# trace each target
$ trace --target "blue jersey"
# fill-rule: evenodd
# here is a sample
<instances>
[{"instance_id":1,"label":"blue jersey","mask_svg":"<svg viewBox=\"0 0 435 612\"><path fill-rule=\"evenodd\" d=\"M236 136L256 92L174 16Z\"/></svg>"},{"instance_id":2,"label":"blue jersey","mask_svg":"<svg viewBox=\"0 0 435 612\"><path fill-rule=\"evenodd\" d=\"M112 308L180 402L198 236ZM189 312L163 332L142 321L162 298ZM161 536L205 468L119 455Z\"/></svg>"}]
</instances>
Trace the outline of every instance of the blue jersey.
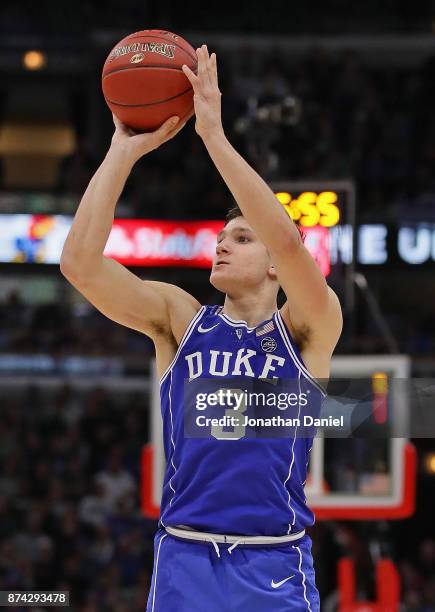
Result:
<instances>
[{"instance_id":1,"label":"blue jersey","mask_svg":"<svg viewBox=\"0 0 435 612\"><path fill-rule=\"evenodd\" d=\"M186 436L183 403L185 381L200 378L244 377L248 379L295 379L302 393L310 394L311 401L310 414L315 416L319 414L324 392L308 372L279 312L253 329L246 322L233 320L223 313L221 306L203 306L192 320L183 337L173 361L162 377L160 390L165 454L167 463L163 487L160 522L162 526L185 526L210 533L278 536L300 531L314 523L314 515L307 506L304 489L313 437L299 437L295 426L291 436L265 439L242 437L238 439L195 438Z\"/></svg>"}]
</instances>

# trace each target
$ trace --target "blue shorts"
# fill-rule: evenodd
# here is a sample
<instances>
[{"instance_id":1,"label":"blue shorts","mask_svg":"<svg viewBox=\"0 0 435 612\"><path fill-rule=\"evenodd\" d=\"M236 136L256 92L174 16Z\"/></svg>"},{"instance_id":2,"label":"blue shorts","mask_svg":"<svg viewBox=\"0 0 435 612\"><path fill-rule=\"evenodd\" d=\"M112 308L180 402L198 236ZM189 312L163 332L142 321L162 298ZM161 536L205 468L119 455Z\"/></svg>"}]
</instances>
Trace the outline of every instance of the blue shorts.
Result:
<instances>
[{"instance_id":1,"label":"blue shorts","mask_svg":"<svg viewBox=\"0 0 435 612\"><path fill-rule=\"evenodd\" d=\"M160 528L155 535L154 546L154 567L146 612L292 612L301 611L320 612L319 594L316 587L311 548L311 540L306 534L299 540L284 544L269 546L238 545L229 553L230 544L219 544L220 558L212 543L188 541L170 535Z\"/></svg>"}]
</instances>

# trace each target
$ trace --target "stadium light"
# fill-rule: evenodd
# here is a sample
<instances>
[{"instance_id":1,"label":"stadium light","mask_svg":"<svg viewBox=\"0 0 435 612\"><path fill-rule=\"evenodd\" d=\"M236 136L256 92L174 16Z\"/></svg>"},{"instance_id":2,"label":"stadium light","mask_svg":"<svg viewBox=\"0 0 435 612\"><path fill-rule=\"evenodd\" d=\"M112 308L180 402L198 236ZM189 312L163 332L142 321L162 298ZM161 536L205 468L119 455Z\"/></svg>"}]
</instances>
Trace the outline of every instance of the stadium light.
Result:
<instances>
[{"instance_id":1,"label":"stadium light","mask_svg":"<svg viewBox=\"0 0 435 612\"><path fill-rule=\"evenodd\" d=\"M46 65L46 56L43 52L35 50L30 50L25 52L23 56L23 66L28 70L39 70L43 69Z\"/></svg>"},{"instance_id":2,"label":"stadium light","mask_svg":"<svg viewBox=\"0 0 435 612\"><path fill-rule=\"evenodd\" d=\"M425 457L424 464L426 473L430 475L435 475L435 453L427 453Z\"/></svg>"}]
</instances>

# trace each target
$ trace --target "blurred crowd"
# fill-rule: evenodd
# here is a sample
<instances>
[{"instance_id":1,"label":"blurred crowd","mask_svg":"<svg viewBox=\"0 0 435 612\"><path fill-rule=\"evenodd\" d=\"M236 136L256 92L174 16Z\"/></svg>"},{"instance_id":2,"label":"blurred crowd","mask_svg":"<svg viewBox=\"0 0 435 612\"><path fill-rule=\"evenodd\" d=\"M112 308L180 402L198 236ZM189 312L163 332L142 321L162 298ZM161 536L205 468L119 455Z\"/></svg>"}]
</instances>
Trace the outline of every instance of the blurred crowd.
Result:
<instances>
[{"instance_id":1,"label":"blurred crowd","mask_svg":"<svg viewBox=\"0 0 435 612\"><path fill-rule=\"evenodd\" d=\"M314 47L301 58L292 58L285 49L277 47L265 55L247 45L233 53L217 50L224 126L228 136L235 146L266 179L355 179L357 187L360 221L395 220L399 217L426 221L435 219L435 180L433 170L435 155L435 123L432 111L435 99L435 58L429 57L417 68L401 68L369 65L352 50L333 53L321 47ZM123 197L134 214L149 217L190 218L222 218L230 203L227 190L194 130L192 120L177 138L137 164L128 181ZM64 162L57 188L61 192L83 193L109 142L113 127L110 114L101 98L100 121L104 122L104 141L100 147L82 131L76 153Z\"/></svg>"},{"instance_id":2,"label":"blurred crowd","mask_svg":"<svg viewBox=\"0 0 435 612\"><path fill-rule=\"evenodd\" d=\"M117 324L105 317L87 302L72 302L66 299L32 304L17 289L0 295L0 354L33 355L38 354L61 358L73 355L120 358L125 364L143 370L154 355L154 346L151 340L144 335ZM415 362L429 360L435 351L435 337L433 333L433 316L421 316L417 319L410 317L407 311L396 305L385 307L384 314L398 343L399 350L416 358ZM349 352L357 354L386 353L385 338L381 336L368 313L364 311L358 317L358 328L350 339L343 336L336 349L337 354ZM202 288L199 284L190 287L181 281L182 286L203 303L214 304L223 302L222 296L208 285L208 272L204 270Z\"/></svg>"},{"instance_id":3,"label":"blurred crowd","mask_svg":"<svg viewBox=\"0 0 435 612\"><path fill-rule=\"evenodd\" d=\"M148 439L148 403L144 395L134 392L112 392L99 387L83 392L66 384L53 388L48 385L14 386L2 383L2 406L0 424L0 590L70 590L72 611L77 612L138 612L144 609L152 571L154 522L144 518L139 507L140 455L142 446ZM317 523L312 532L318 586L324 602L324 611L333 611L337 602L336 581L336 561L345 554L356 561L359 597L373 598L372 560L384 554L397 560L403 582L403 612L433 612L435 608L435 540L428 536L405 539L400 522L395 533L384 534L379 526L333 523Z\"/></svg>"},{"instance_id":4,"label":"blurred crowd","mask_svg":"<svg viewBox=\"0 0 435 612\"><path fill-rule=\"evenodd\" d=\"M35 305L31 305L23 299L18 291L13 290L0 303L0 353L33 354L44 354L56 357L71 355L107 356L150 355L153 350L153 345L147 337L112 322L87 303L83 304L74 304L56 301Z\"/></svg>"},{"instance_id":5,"label":"blurred crowd","mask_svg":"<svg viewBox=\"0 0 435 612\"><path fill-rule=\"evenodd\" d=\"M2 388L2 415L0 421L0 584L2 590L70 590L73 610L131 612L144 609L152 566L154 522L144 519L139 510L139 470L141 449L148 436L148 408L144 396L135 394L109 394L100 387L82 395L65 385L53 393L33 386L19 390Z\"/></svg>"},{"instance_id":6,"label":"blurred crowd","mask_svg":"<svg viewBox=\"0 0 435 612\"><path fill-rule=\"evenodd\" d=\"M230 14L224 5L219 5L218 10L212 11L210 7L206 10L200 0L191 0L188 4L172 3L144 3L137 0L125 0L121 10L117 0L107 0L102 11L100 4L89 0L84 0L75 6L55 4L50 0L40 0L38 7L29 2L23 12L15 3L7 2L0 6L0 31L6 34L13 32L23 34L43 34L54 38L67 35L69 40L84 36L103 28L135 30L151 27L162 27L176 31L195 30L199 31L205 28L209 31L272 33L340 33L345 32L358 33L370 31L377 33L428 31L433 13L431 0L421 0L416 6L404 0L366 0L363 5L357 7L348 0L325 0L317 6L315 2L308 12L302 5L294 4L289 11L284 10L281 0L269 0L267 11L260 0L251 0L248 12L244 3L234 4Z\"/></svg>"}]
</instances>

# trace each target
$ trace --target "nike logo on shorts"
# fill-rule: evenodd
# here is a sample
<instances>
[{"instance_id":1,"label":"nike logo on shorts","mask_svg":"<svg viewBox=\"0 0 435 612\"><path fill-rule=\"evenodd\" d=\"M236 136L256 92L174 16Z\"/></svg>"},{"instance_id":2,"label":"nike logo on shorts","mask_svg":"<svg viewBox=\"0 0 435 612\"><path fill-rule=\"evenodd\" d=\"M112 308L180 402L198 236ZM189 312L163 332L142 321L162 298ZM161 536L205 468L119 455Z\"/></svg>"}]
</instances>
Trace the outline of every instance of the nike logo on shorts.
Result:
<instances>
[{"instance_id":1,"label":"nike logo on shorts","mask_svg":"<svg viewBox=\"0 0 435 612\"><path fill-rule=\"evenodd\" d=\"M278 582L274 582L274 581L272 578L271 585L273 588L277 588L284 584L287 581L294 577L294 574Z\"/></svg>"},{"instance_id":2,"label":"nike logo on shorts","mask_svg":"<svg viewBox=\"0 0 435 612\"><path fill-rule=\"evenodd\" d=\"M216 327L217 327L218 323L209 328L203 328L201 323L197 328L198 330L198 332L203 333L208 333L206 332L210 331Z\"/></svg>"}]
</instances>

